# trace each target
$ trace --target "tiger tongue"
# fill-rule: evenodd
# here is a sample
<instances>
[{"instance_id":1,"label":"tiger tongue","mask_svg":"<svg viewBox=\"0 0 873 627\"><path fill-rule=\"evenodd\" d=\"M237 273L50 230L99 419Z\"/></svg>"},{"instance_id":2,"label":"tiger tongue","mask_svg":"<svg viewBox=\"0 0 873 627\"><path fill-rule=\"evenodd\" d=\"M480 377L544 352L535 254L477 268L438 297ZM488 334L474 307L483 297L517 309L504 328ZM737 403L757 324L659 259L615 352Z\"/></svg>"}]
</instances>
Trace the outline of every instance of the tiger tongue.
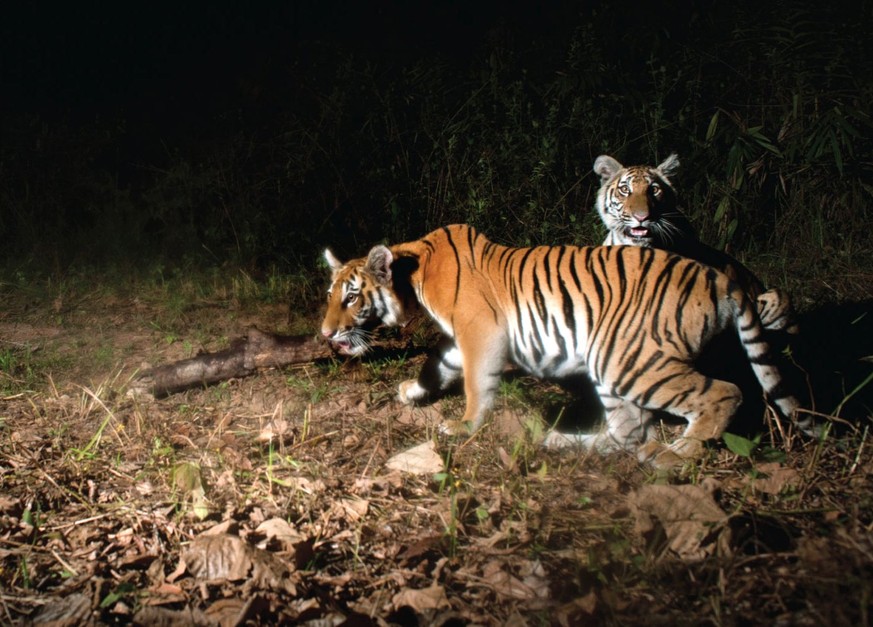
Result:
<instances>
[{"instance_id":1,"label":"tiger tongue","mask_svg":"<svg viewBox=\"0 0 873 627\"><path fill-rule=\"evenodd\" d=\"M629 229L630 234L634 237L644 237L648 235L648 229L644 227L633 227Z\"/></svg>"}]
</instances>

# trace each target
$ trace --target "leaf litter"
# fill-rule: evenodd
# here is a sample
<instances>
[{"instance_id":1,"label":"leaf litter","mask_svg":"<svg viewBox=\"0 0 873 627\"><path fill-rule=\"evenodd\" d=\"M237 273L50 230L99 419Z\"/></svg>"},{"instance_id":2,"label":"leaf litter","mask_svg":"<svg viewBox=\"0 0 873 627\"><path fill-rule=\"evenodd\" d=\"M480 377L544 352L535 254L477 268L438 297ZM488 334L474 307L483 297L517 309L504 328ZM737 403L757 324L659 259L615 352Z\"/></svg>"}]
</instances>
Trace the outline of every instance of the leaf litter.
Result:
<instances>
[{"instance_id":1,"label":"leaf litter","mask_svg":"<svg viewBox=\"0 0 873 627\"><path fill-rule=\"evenodd\" d=\"M674 474L655 473L624 454L552 453L536 446L546 422L539 406L559 393L554 386L523 380L536 398L507 394L498 403L493 424L468 439L452 440L437 435L439 417L463 412L463 399L448 397L429 407L403 408L393 399L397 383L418 370L424 355L409 349L409 338L388 338L385 351L366 360L301 365L159 399L126 396L126 383L142 363L159 363L187 356L181 345L147 323L141 299L129 313L114 300L113 325L93 331L101 304L28 341L69 358L45 373L41 387L3 395L0 417L0 622L11 624L231 625L288 623L317 625L458 624L868 624L873 590L873 459L866 432L816 443L792 440L782 461L758 461L715 445L705 460ZM189 317L177 336L207 332L207 337L230 337L239 331L231 319L216 321ZM114 363L89 368L88 350L118 346ZM284 316L265 308L249 318L266 328ZM21 327L35 332L49 325L33 314Z\"/></svg>"}]
</instances>

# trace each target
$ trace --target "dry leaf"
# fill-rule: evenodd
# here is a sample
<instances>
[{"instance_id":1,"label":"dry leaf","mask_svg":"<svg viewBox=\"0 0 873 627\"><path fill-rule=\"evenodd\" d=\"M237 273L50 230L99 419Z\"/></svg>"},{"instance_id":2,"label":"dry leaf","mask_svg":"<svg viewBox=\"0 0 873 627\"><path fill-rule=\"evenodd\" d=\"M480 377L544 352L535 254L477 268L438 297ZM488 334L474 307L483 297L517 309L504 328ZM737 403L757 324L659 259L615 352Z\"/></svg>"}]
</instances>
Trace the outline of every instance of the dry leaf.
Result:
<instances>
[{"instance_id":1,"label":"dry leaf","mask_svg":"<svg viewBox=\"0 0 873 627\"><path fill-rule=\"evenodd\" d=\"M286 443L293 438L293 433L290 422L282 418L278 418L269 421L261 430L256 437L257 441L263 443L272 442L277 443Z\"/></svg>"},{"instance_id":2,"label":"dry leaf","mask_svg":"<svg viewBox=\"0 0 873 627\"><path fill-rule=\"evenodd\" d=\"M769 494L777 495L787 488L798 488L801 479L799 474L795 469L787 467L783 467L777 462L759 464L756 469L758 474L755 478L749 477L748 479L756 490Z\"/></svg>"},{"instance_id":3,"label":"dry leaf","mask_svg":"<svg viewBox=\"0 0 873 627\"><path fill-rule=\"evenodd\" d=\"M133 623L137 625L159 625L163 627L218 627L219 623L212 620L197 608L185 608L178 610L154 606L146 606L139 610L133 617Z\"/></svg>"},{"instance_id":4,"label":"dry leaf","mask_svg":"<svg viewBox=\"0 0 873 627\"><path fill-rule=\"evenodd\" d=\"M414 474L433 474L441 472L445 469L443 461L437 452L434 442L430 440L391 457L386 463L386 467L393 470L398 470Z\"/></svg>"},{"instance_id":5,"label":"dry leaf","mask_svg":"<svg viewBox=\"0 0 873 627\"><path fill-rule=\"evenodd\" d=\"M515 410L506 408L492 412L491 421L491 427L495 432L505 436L516 436L524 433L525 415Z\"/></svg>"},{"instance_id":6,"label":"dry leaf","mask_svg":"<svg viewBox=\"0 0 873 627\"><path fill-rule=\"evenodd\" d=\"M554 621L562 627L575 627L583 625L596 625L601 624L600 621L595 621L595 613L597 605L597 598L595 593L592 591L583 597L578 598L557 608L554 614Z\"/></svg>"},{"instance_id":7,"label":"dry leaf","mask_svg":"<svg viewBox=\"0 0 873 627\"><path fill-rule=\"evenodd\" d=\"M33 618L32 624L54 627L73 627L79 625L92 623L91 610L91 601L88 596L78 593L74 593L63 598L54 600L43 606Z\"/></svg>"},{"instance_id":8,"label":"dry leaf","mask_svg":"<svg viewBox=\"0 0 873 627\"><path fill-rule=\"evenodd\" d=\"M289 580L290 567L270 553L247 544L237 536L227 535L211 535L196 538L182 554L182 559L189 574L197 579L209 581L221 580L236 581L251 580L253 584L260 588L286 590L292 594L296 593L295 585Z\"/></svg>"},{"instance_id":9,"label":"dry leaf","mask_svg":"<svg viewBox=\"0 0 873 627\"><path fill-rule=\"evenodd\" d=\"M205 490L199 465L182 461L173 468L173 482L174 488L184 495L190 497L193 512L201 521L209 515L208 502L205 495Z\"/></svg>"},{"instance_id":10,"label":"dry leaf","mask_svg":"<svg viewBox=\"0 0 873 627\"><path fill-rule=\"evenodd\" d=\"M429 588L419 589L405 588L393 596L392 602L396 611L402 607L407 606L418 612L426 610L434 610L450 607L444 588L436 584L432 584Z\"/></svg>"},{"instance_id":11,"label":"dry leaf","mask_svg":"<svg viewBox=\"0 0 873 627\"><path fill-rule=\"evenodd\" d=\"M356 521L363 517L367 514L369 507L369 501L365 499L355 498L347 498L341 500L341 504L346 514L351 521Z\"/></svg>"},{"instance_id":12,"label":"dry leaf","mask_svg":"<svg viewBox=\"0 0 873 627\"><path fill-rule=\"evenodd\" d=\"M503 447L498 447L498 455L502 464L507 470L512 471L516 471L516 463L514 459L509 455Z\"/></svg>"},{"instance_id":13,"label":"dry leaf","mask_svg":"<svg viewBox=\"0 0 873 627\"><path fill-rule=\"evenodd\" d=\"M306 494L311 495L318 494L326 490L326 486L322 480L318 479L309 479L305 477L292 477L294 476L283 479L284 484L290 488L298 490Z\"/></svg>"},{"instance_id":14,"label":"dry leaf","mask_svg":"<svg viewBox=\"0 0 873 627\"><path fill-rule=\"evenodd\" d=\"M223 627L228 627L246 624L246 616L250 610L255 597L251 597L246 601L236 598L219 599L210 605L204 612L205 616L212 621L216 622Z\"/></svg>"},{"instance_id":15,"label":"dry leaf","mask_svg":"<svg viewBox=\"0 0 873 627\"><path fill-rule=\"evenodd\" d=\"M304 540L304 536L297 531L291 524L282 518L275 517L260 523L256 529L256 532L263 535L269 540L275 540L281 544L284 550L293 550L293 545Z\"/></svg>"},{"instance_id":16,"label":"dry leaf","mask_svg":"<svg viewBox=\"0 0 873 627\"><path fill-rule=\"evenodd\" d=\"M514 599L531 600L548 597L548 584L539 576L534 576L528 581L523 581L504 570L505 562L500 560L492 560L484 565L482 577L492 588L495 592L501 596ZM532 574L533 569L529 569Z\"/></svg>"},{"instance_id":17,"label":"dry leaf","mask_svg":"<svg viewBox=\"0 0 873 627\"><path fill-rule=\"evenodd\" d=\"M655 530L656 521L662 526L667 540L667 549L682 559L688 561L697 561L715 553L725 555L729 553L730 530L726 524L728 517L715 502L711 493L696 485L648 485L642 487L631 496L630 502L636 518L636 532L647 535Z\"/></svg>"},{"instance_id":18,"label":"dry leaf","mask_svg":"<svg viewBox=\"0 0 873 627\"><path fill-rule=\"evenodd\" d=\"M239 524L236 520L229 519L213 526L199 534L200 536L217 535L227 534L236 535L239 528Z\"/></svg>"}]
</instances>

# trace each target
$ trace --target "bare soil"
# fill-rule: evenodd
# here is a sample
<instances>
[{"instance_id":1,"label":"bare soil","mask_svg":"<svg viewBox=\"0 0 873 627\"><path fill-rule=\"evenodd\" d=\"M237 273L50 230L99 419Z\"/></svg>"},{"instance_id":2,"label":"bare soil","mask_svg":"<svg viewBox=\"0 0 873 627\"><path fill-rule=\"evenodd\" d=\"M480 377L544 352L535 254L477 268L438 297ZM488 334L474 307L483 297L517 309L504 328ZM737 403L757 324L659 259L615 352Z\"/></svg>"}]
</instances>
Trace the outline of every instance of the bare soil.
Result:
<instances>
[{"instance_id":1,"label":"bare soil","mask_svg":"<svg viewBox=\"0 0 873 627\"><path fill-rule=\"evenodd\" d=\"M18 289L5 291L0 324L0 623L67 625L117 623L180 625L302 624L319 625L585 625L590 624L869 625L873 619L873 446L865 376L870 372L869 305L824 309L805 320L812 340L794 354L803 361L819 415L835 429L818 443L778 429L767 411L745 441L760 431L764 440L745 456L716 441L704 461L667 474L639 465L632 455L545 451L537 445L547 423L579 406L563 387L509 374L491 423L469 439L446 439L435 428L442 416L458 417L464 400L454 395L421 409L402 407L394 399L397 384L418 371L431 336L425 326L385 337L379 349L362 361L327 360L274 370L158 399L127 394L137 370L224 348L252 324L269 331L298 333L317 329L317 316L289 316L288 305L214 297L187 297L180 306L165 292L153 295L95 286L92 291L49 298ZM852 343L852 354L836 364L836 342ZM416 446L419 456L396 457Z\"/></svg>"}]
</instances>

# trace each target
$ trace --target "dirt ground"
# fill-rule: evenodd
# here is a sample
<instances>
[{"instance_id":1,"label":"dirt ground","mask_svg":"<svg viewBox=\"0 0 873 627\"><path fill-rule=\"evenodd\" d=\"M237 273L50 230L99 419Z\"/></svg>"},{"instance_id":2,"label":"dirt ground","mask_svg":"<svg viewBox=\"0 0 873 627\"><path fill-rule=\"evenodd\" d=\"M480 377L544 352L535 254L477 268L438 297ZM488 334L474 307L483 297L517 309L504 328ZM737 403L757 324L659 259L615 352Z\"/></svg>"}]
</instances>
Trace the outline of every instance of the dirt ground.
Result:
<instances>
[{"instance_id":1,"label":"dirt ground","mask_svg":"<svg viewBox=\"0 0 873 627\"><path fill-rule=\"evenodd\" d=\"M731 446L716 441L704 461L667 474L638 464L632 455L545 451L538 445L548 421L574 410L573 396L559 385L508 375L490 424L468 439L446 439L436 429L441 416L460 415L464 399L452 395L431 406L407 409L393 400L397 384L420 368L429 336L425 327L386 337L381 348L365 360L304 363L157 399L127 393L138 370L226 347L250 325L281 333L312 333L318 317L289 318L289 306L251 299L95 288L50 298L15 288L4 291L0 329L0 624L242 625L247 624L366 625L658 625L869 625L873 619L873 448L869 431L869 306L822 310L805 321L812 339L795 351L817 400L815 411L834 428L821 442L779 431L769 414ZM853 354L836 363L835 342L852 343Z\"/></svg>"}]
</instances>

